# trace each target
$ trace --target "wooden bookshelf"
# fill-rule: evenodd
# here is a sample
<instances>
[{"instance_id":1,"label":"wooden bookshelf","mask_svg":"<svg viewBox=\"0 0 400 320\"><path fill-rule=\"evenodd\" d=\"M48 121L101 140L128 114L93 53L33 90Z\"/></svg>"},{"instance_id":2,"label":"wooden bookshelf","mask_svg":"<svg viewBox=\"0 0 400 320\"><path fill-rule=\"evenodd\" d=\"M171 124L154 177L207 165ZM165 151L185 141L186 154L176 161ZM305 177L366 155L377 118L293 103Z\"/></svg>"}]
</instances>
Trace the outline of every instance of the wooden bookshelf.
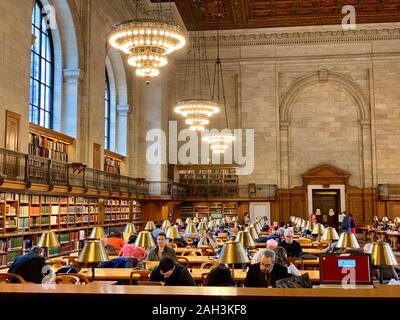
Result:
<instances>
[{"instance_id":1,"label":"wooden bookshelf","mask_svg":"<svg viewBox=\"0 0 400 320\"><path fill-rule=\"evenodd\" d=\"M216 219L231 217L231 218L238 215L237 208L238 210L238 202L215 202L185 202L180 205L180 218L196 217L196 216L200 219L206 217Z\"/></svg>"},{"instance_id":2,"label":"wooden bookshelf","mask_svg":"<svg viewBox=\"0 0 400 320\"><path fill-rule=\"evenodd\" d=\"M118 175L120 175L121 171L121 165L125 159L125 157L121 155L114 152L112 152L108 150L104 150L104 171L107 172Z\"/></svg>"},{"instance_id":3,"label":"wooden bookshelf","mask_svg":"<svg viewBox=\"0 0 400 320\"><path fill-rule=\"evenodd\" d=\"M239 190L239 181L236 167L218 166L179 166L180 179L180 183L191 187L192 189L193 197L207 197L222 198L225 196L233 197L238 196Z\"/></svg>"},{"instance_id":4,"label":"wooden bookshelf","mask_svg":"<svg viewBox=\"0 0 400 320\"><path fill-rule=\"evenodd\" d=\"M29 155L31 155L39 157L62 162L68 162L68 153L69 145L73 144L74 140L73 138L58 132L32 124L29 124Z\"/></svg>"}]
</instances>

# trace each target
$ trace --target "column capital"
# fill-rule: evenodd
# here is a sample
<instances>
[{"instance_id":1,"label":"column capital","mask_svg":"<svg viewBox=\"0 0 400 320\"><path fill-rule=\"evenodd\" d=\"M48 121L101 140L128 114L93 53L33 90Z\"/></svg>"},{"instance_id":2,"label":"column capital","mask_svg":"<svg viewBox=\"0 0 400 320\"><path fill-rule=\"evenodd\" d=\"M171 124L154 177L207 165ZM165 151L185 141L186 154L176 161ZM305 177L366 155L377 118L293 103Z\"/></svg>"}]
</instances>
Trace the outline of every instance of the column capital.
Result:
<instances>
[{"instance_id":1,"label":"column capital","mask_svg":"<svg viewBox=\"0 0 400 320\"><path fill-rule=\"evenodd\" d=\"M371 124L371 121L368 119L362 119L361 121L360 119L360 124L363 129L365 129L370 128Z\"/></svg>"},{"instance_id":2,"label":"column capital","mask_svg":"<svg viewBox=\"0 0 400 320\"><path fill-rule=\"evenodd\" d=\"M289 121L281 121L280 124L280 130L287 130L289 126Z\"/></svg>"},{"instance_id":3,"label":"column capital","mask_svg":"<svg viewBox=\"0 0 400 320\"><path fill-rule=\"evenodd\" d=\"M129 105L118 105L116 106L117 112L120 115L127 115L131 110L131 109Z\"/></svg>"},{"instance_id":4,"label":"column capital","mask_svg":"<svg viewBox=\"0 0 400 320\"><path fill-rule=\"evenodd\" d=\"M80 69L63 69L63 78L64 82L72 84L76 84L83 79L83 71Z\"/></svg>"}]
</instances>

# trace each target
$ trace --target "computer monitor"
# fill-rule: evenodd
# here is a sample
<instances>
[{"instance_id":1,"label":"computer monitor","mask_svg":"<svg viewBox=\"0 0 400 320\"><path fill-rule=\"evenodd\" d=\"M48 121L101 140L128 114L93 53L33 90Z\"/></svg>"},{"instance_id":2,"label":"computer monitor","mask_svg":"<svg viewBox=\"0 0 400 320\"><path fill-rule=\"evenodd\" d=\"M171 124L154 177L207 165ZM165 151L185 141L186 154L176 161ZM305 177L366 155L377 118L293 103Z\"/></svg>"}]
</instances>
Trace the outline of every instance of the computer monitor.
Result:
<instances>
[{"instance_id":1,"label":"computer monitor","mask_svg":"<svg viewBox=\"0 0 400 320\"><path fill-rule=\"evenodd\" d=\"M320 255L320 285L351 286L355 285L358 286L372 286L371 255L362 253L356 254L345 254L337 255L330 253Z\"/></svg>"}]
</instances>

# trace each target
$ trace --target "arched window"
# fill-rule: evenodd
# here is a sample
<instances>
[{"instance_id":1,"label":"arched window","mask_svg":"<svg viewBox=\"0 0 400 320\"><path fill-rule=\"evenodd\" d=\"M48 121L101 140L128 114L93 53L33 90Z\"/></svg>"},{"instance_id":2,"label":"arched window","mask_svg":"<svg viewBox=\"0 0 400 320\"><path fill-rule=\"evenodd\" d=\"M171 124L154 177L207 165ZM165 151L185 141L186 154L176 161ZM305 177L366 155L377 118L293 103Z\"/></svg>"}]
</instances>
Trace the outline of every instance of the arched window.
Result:
<instances>
[{"instance_id":1,"label":"arched window","mask_svg":"<svg viewBox=\"0 0 400 320\"><path fill-rule=\"evenodd\" d=\"M36 39L31 51L30 89L30 105L29 120L33 123L48 128L53 128L53 105L54 83L54 59L53 44L51 32L47 27L45 19L42 19L42 4L38 1L36 1L33 11L32 18L32 33Z\"/></svg>"},{"instance_id":2,"label":"arched window","mask_svg":"<svg viewBox=\"0 0 400 320\"><path fill-rule=\"evenodd\" d=\"M107 69L105 71L105 116L104 120L105 136L105 141L104 148L108 150L110 149L110 139L111 119L111 107L110 100L111 102L110 85Z\"/></svg>"}]
</instances>

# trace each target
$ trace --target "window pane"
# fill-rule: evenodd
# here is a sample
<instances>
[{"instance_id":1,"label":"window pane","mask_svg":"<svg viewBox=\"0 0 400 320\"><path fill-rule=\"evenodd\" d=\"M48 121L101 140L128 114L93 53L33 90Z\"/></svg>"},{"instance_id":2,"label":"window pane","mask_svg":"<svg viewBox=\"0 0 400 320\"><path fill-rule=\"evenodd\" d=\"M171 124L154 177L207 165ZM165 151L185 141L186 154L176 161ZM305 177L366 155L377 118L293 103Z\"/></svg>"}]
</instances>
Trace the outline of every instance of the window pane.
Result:
<instances>
[{"instance_id":1,"label":"window pane","mask_svg":"<svg viewBox=\"0 0 400 320\"><path fill-rule=\"evenodd\" d=\"M53 106L53 84L54 72L53 68L52 41L51 34L47 27L46 19L42 19L42 4L37 0L32 15L32 33L37 38L31 50L31 66L30 70L31 74L31 79L30 104L32 105L30 108L30 121L43 126L50 128L52 124Z\"/></svg>"}]
</instances>

